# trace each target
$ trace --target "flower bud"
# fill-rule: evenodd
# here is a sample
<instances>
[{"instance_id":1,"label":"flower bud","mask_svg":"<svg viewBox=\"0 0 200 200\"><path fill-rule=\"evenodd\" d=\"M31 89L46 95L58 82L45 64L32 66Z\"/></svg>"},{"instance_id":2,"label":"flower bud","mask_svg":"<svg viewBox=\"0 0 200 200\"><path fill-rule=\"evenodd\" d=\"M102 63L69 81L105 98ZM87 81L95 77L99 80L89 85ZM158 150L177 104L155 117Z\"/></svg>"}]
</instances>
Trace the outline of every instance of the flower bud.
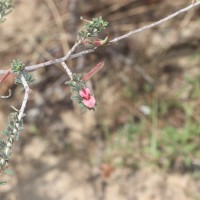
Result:
<instances>
[{"instance_id":1,"label":"flower bud","mask_svg":"<svg viewBox=\"0 0 200 200\"><path fill-rule=\"evenodd\" d=\"M94 43L95 46L101 46L105 45L108 41L108 36L106 36L105 39L101 40L95 40Z\"/></svg>"}]
</instances>

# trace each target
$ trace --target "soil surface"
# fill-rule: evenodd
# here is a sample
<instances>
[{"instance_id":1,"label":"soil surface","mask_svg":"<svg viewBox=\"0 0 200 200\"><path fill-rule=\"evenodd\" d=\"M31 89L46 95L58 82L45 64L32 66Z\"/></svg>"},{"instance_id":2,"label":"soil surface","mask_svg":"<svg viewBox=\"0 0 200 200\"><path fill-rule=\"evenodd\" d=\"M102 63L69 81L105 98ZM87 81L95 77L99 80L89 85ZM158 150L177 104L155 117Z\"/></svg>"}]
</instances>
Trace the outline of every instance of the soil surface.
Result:
<instances>
[{"instance_id":1,"label":"soil surface","mask_svg":"<svg viewBox=\"0 0 200 200\"><path fill-rule=\"evenodd\" d=\"M195 76L200 75L200 55L200 32L198 8L180 16L156 28L151 29L122 41L115 45L102 48L92 54L69 61L68 64L74 72L84 73L101 60L105 60L105 67L89 83L95 92L98 103L96 111L89 111L82 113L70 99L70 90L64 83L68 79L61 65L50 66L33 72L35 79L26 111L26 117L24 127L19 139L15 144L10 161L10 166L14 173L12 176L1 177L7 181L6 185L0 187L0 200L119 200L198 200L200 196L200 182L191 171L180 170L179 166L171 170L160 168L158 164L142 162L146 159L139 154L138 159L131 161L137 163L139 159L142 163L139 168L120 164L120 156L122 151L119 146L118 152L108 161L107 157L108 146L105 133L108 129L113 137L120 126L129 121L133 114L136 121L144 118L140 108L154 98L153 93L145 95L142 86L146 84L156 87L156 94L160 97L175 97L180 88L185 87L179 98L184 101L191 92L191 88L184 79L185 75ZM6 21L0 25L0 69L7 69L11 61L18 58L28 65L34 64L63 56L74 43L77 30L82 26L80 16L86 19L102 15L110 24L108 31L111 39L132 30L160 19L189 4L188 0L177 1L159 0L115 0L105 1L85 0L81 1L73 0L34 0L14 0L15 8L7 17ZM0 89L1 94L6 96L8 88L12 88L12 98L6 100L0 99L0 131L5 128L11 104L19 109L23 94L13 83L14 77L10 75ZM170 115L165 117L165 120L159 121L159 125L168 124L179 127L185 123L185 119L179 111L172 110ZM200 121L199 100L187 103L197 112L195 119ZM132 148L131 154L137 155L137 150ZM138 92L134 98L130 97L134 91ZM82 47L76 51L82 51Z\"/></svg>"}]
</instances>

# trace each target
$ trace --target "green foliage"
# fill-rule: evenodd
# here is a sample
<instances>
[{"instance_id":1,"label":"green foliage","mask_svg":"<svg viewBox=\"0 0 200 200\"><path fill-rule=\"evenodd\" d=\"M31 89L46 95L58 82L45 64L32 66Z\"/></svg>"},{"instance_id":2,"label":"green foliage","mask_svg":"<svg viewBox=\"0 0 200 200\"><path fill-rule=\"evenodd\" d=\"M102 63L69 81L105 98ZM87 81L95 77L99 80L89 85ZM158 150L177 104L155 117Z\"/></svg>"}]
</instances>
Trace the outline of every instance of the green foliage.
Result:
<instances>
[{"instance_id":1,"label":"green foliage","mask_svg":"<svg viewBox=\"0 0 200 200\"><path fill-rule=\"evenodd\" d=\"M5 174L9 175L13 175L13 171L9 169L7 169L3 171Z\"/></svg>"},{"instance_id":2,"label":"green foliage","mask_svg":"<svg viewBox=\"0 0 200 200\"><path fill-rule=\"evenodd\" d=\"M139 154L140 155L142 147L141 149L140 146L141 138L140 138L143 134L144 129L144 125L142 124L135 124L131 121L129 121L117 130L114 135L110 134L108 130L105 131L106 139L107 146L105 154L105 158L106 160L114 165L121 166L125 166L123 165L130 166L135 168L137 168L140 163L136 161Z\"/></svg>"},{"instance_id":3,"label":"green foliage","mask_svg":"<svg viewBox=\"0 0 200 200\"><path fill-rule=\"evenodd\" d=\"M82 81L82 76L83 75L79 74L74 73L72 78L74 79L71 81L66 81L65 84L70 86L72 87L72 91L75 92L79 92L84 86L85 88L85 85Z\"/></svg>"},{"instance_id":4,"label":"green foliage","mask_svg":"<svg viewBox=\"0 0 200 200\"><path fill-rule=\"evenodd\" d=\"M20 73L23 69L25 65L26 64L24 64L19 60L13 60L11 63L11 68L12 72L16 73Z\"/></svg>"},{"instance_id":5,"label":"green foliage","mask_svg":"<svg viewBox=\"0 0 200 200\"><path fill-rule=\"evenodd\" d=\"M184 165L187 167L192 164L191 163L192 159L195 158L199 159L199 154L198 149L199 145L199 141L198 139L200 135L200 128L198 124L190 122L191 123L186 124L184 128L183 129L179 129L175 128L172 126L166 126L161 132L161 137L159 138L158 145L158 150L160 154L162 157L162 164L167 165L164 167L169 167L178 158L180 158Z\"/></svg>"},{"instance_id":6,"label":"green foliage","mask_svg":"<svg viewBox=\"0 0 200 200\"><path fill-rule=\"evenodd\" d=\"M23 126L23 118L25 115L19 120L18 115L19 115L18 111L14 110L17 111L10 114L8 123L6 129L1 132L3 136L4 139L1 139L0 142L0 171L8 175L12 175L12 171L11 171L7 169L8 163L9 160L12 152L11 150L14 142L16 140L18 140L20 131L22 130ZM22 75L23 75L26 80L28 84L33 82L33 80L32 76L25 71L24 72L24 67L25 65L19 60L13 60L11 64L11 71L14 72L17 76L15 80L15 83L18 84L22 84L22 82L19 76ZM0 182L0 185L4 184L4 182Z\"/></svg>"},{"instance_id":7,"label":"green foliage","mask_svg":"<svg viewBox=\"0 0 200 200\"><path fill-rule=\"evenodd\" d=\"M0 159L1 157L0 167L1 171L6 165L6 164L10 157L11 153L10 149L12 148L14 141L14 140L18 140L19 134L23 127L23 120L22 118L19 122L18 117L18 112L14 112L10 114L9 119L7 126L7 127L4 131L0 132L4 135L5 139L3 141L1 138L0 143Z\"/></svg>"},{"instance_id":8,"label":"green foliage","mask_svg":"<svg viewBox=\"0 0 200 200\"><path fill-rule=\"evenodd\" d=\"M106 155L106 159L116 165L122 164L128 166L139 167L140 165L153 164L168 170L169 169L177 169L190 170L193 165L193 160L200 160L200 154L199 150L200 140L199 141L200 134L200 128L199 123L194 121L194 112L188 116L187 110L181 114L185 116L185 122L180 127L176 127L172 125L165 125L161 128L157 122L154 122L154 118L151 123L149 120L143 119L139 122L130 121L126 123L121 127L110 137L106 137L107 142ZM162 113L153 117L158 121ZM117 160L117 163L114 161Z\"/></svg>"},{"instance_id":9,"label":"green foliage","mask_svg":"<svg viewBox=\"0 0 200 200\"><path fill-rule=\"evenodd\" d=\"M13 60L11 64L11 68L12 72L16 73L17 74L22 74L26 80L28 84L31 84L34 80L35 79L31 76L33 75L31 75L25 71L23 71L25 64L23 63L19 60ZM21 78L18 75L15 79L15 84L22 84Z\"/></svg>"},{"instance_id":10,"label":"green foliage","mask_svg":"<svg viewBox=\"0 0 200 200\"><path fill-rule=\"evenodd\" d=\"M6 183L5 181L0 181L0 186L3 185L7 184Z\"/></svg>"},{"instance_id":11,"label":"green foliage","mask_svg":"<svg viewBox=\"0 0 200 200\"><path fill-rule=\"evenodd\" d=\"M82 78L81 74L78 74L74 73L73 75L73 79L74 80L65 82L65 84L70 86L73 94L71 97L72 100L76 102L78 106L83 110L81 111L85 111L85 107L82 101L82 97L79 94L79 92L81 89L86 87L86 85L82 82Z\"/></svg>"},{"instance_id":12,"label":"green foliage","mask_svg":"<svg viewBox=\"0 0 200 200\"><path fill-rule=\"evenodd\" d=\"M19 121L18 118L18 112L14 112L10 114L8 124L7 123L7 127L3 132L2 130L2 134L8 137L12 137L10 138L14 139L18 140L19 134L23 127L23 119Z\"/></svg>"},{"instance_id":13,"label":"green foliage","mask_svg":"<svg viewBox=\"0 0 200 200\"><path fill-rule=\"evenodd\" d=\"M9 121L5 130L1 132L5 139L1 139L0 142L0 171L5 174L10 175L14 174L13 173L11 170L7 169L7 165L11 155L11 149L15 140L18 140L19 134L23 127L23 119L19 120L18 117L18 112L12 112L9 117ZM0 181L0 185L3 185L7 183L4 181Z\"/></svg>"},{"instance_id":14,"label":"green foliage","mask_svg":"<svg viewBox=\"0 0 200 200\"><path fill-rule=\"evenodd\" d=\"M92 21L87 21L86 25L85 26L78 34L81 39L85 39L91 37L96 37L98 33L102 32L108 25L108 22L103 20L101 16L100 17L94 18L93 17Z\"/></svg>"},{"instance_id":15,"label":"green foliage","mask_svg":"<svg viewBox=\"0 0 200 200\"><path fill-rule=\"evenodd\" d=\"M0 0L0 22L6 21L5 20L5 18L4 17L11 11L13 7L12 0Z\"/></svg>"},{"instance_id":16,"label":"green foliage","mask_svg":"<svg viewBox=\"0 0 200 200\"><path fill-rule=\"evenodd\" d=\"M23 72L20 73L23 75L27 82L29 84L33 83L35 79L34 80L33 76L28 73L23 71ZM15 80L15 84L22 84L22 82L20 78L18 77L16 77Z\"/></svg>"}]
</instances>

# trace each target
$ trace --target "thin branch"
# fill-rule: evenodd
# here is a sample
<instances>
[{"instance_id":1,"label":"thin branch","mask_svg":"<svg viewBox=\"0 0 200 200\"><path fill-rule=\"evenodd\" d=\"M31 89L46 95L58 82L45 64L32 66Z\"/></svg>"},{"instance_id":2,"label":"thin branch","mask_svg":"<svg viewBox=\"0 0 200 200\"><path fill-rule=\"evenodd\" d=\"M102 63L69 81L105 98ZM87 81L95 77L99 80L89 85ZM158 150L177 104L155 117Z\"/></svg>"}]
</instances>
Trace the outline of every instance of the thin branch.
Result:
<instances>
[{"instance_id":1,"label":"thin branch","mask_svg":"<svg viewBox=\"0 0 200 200\"><path fill-rule=\"evenodd\" d=\"M188 11L200 5L200 1L196 1L198 2L194 2L188 6L158 21L151 24L147 25L135 30L128 32L128 33L121 36L113 39L114 40L109 41L109 43L115 43L121 40L129 37L139 32L141 32L145 30L150 29L163 23L169 20L174 18L179 15ZM79 46L81 43L81 41L78 41L65 56L57 59L52 60L38 64L25 67L25 71L30 72L30 71L34 71L40 68L54 64L59 63L65 62L66 60L70 58L71 59L75 58L91 53L95 51L98 47L80 52L72 55L72 54L78 45ZM5 72L4 70L0 70L0 74L5 74Z\"/></svg>"},{"instance_id":2,"label":"thin branch","mask_svg":"<svg viewBox=\"0 0 200 200\"><path fill-rule=\"evenodd\" d=\"M10 157L11 153L11 150L13 146L14 142L17 138L16 136L17 136L20 126L20 122L22 119L24 115L24 113L27 103L29 95L30 88L29 87L26 80L22 74L21 73L21 78L20 76L24 89L25 89L25 93L19 113L17 117L18 119L13 128L12 134L10 134L7 138L5 142L6 142L5 149L4 147L3 153L8 157ZM8 167L8 159L6 159L3 157L1 157L0 160L0 171L1 173L6 167Z\"/></svg>"},{"instance_id":3,"label":"thin branch","mask_svg":"<svg viewBox=\"0 0 200 200\"><path fill-rule=\"evenodd\" d=\"M67 73L71 80L73 80L73 76L72 73L69 68L65 62L61 62L61 63L63 67Z\"/></svg>"},{"instance_id":4,"label":"thin branch","mask_svg":"<svg viewBox=\"0 0 200 200\"><path fill-rule=\"evenodd\" d=\"M85 55L95 52L96 49L98 49L98 47L96 47L91 49L85 50L84 51L74 54L73 54L69 57L72 59Z\"/></svg>"},{"instance_id":5,"label":"thin branch","mask_svg":"<svg viewBox=\"0 0 200 200\"><path fill-rule=\"evenodd\" d=\"M65 56L57 59L52 60L38 64L30 66L27 66L23 69L28 72L37 70L37 69L47 66L58 63L65 62L71 55L75 50L81 43L81 40L79 40L79 41L74 44L74 45L68 52Z\"/></svg>"},{"instance_id":6,"label":"thin branch","mask_svg":"<svg viewBox=\"0 0 200 200\"><path fill-rule=\"evenodd\" d=\"M0 98L5 99L9 98L10 97L12 93L10 89L9 90L9 94L6 96L0 96Z\"/></svg>"},{"instance_id":7,"label":"thin branch","mask_svg":"<svg viewBox=\"0 0 200 200\"><path fill-rule=\"evenodd\" d=\"M26 80L24 76L22 75L21 74L21 79L23 86L25 90L25 93L22 103L19 113L18 117L19 121L23 118L25 109L26 107L29 95L30 89Z\"/></svg>"},{"instance_id":8,"label":"thin branch","mask_svg":"<svg viewBox=\"0 0 200 200\"><path fill-rule=\"evenodd\" d=\"M114 39L109 42L111 43L115 43L121 40L129 37L136 33L141 32L148 29L152 28L161 24L181 14L188 11L193 8L200 5L200 1L193 3L190 5L170 15L158 21L148 25L144 26L141 28L131 31L128 33Z\"/></svg>"},{"instance_id":9,"label":"thin branch","mask_svg":"<svg viewBox=\"0 0 200 200\"><path fill-rule=\"evenodd\" d=\"M139 32L141 32L145 30L150 29L163 23L181 14L190 10L195 7L200 5L200 1L193 3L190 5L170 15L158 21L151 24L147 25L135 30L128 32L128 33L113 39L114 40L110 40L109 43L115 43L121 40L129 37ZM95 48L87 50L71 55L70 58L72 59L85 55L95 52L95 51L97 48L96 46Z\"/></svg>"}]
</instances>

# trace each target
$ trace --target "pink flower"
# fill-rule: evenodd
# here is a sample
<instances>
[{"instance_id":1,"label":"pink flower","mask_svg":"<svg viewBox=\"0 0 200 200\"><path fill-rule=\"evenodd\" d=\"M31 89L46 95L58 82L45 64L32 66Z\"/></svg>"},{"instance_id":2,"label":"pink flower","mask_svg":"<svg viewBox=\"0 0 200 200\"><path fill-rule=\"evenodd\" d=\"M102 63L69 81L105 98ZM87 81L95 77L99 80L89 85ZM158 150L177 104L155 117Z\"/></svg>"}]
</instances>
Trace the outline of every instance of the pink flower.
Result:
<instances>
[{"instance_id":1,"label":"pink flower","mask_svg":"<svg viewBox=\"0 0 200 200\"><path fill-rule=\"evenodd\" d=\"M85 98L83 101L84 105L89 108L94 108L95 104L96 104L96 100L95 100L94 96L90 96L90 99L86 100Z\"/></svg>"},{"instance_id":2,"label":"pink flower","mask_svg":"<svg viewBox=\"0 0 200 200\"><path fill-rule=\"evenodd\" d=\"M79 95L83 98L83 103L86 107L90 108L94 108L95 104L96 104L96 100L95 100L94 96L91 96L90 89L88 88L81 88L83 89L79 91Z\"/></svg>"},{"instance_id":3,"label":"pink flower","mask_svg":"<svg viewBox=\"0 0 200 200\"><path fill-rule=\"evenodd\" d=\"M79 95L83 98L87 100L91 99L90 98L90 89L88 88L81 88L83 89L79 91Z\"/></svg>"}]
</instances>

